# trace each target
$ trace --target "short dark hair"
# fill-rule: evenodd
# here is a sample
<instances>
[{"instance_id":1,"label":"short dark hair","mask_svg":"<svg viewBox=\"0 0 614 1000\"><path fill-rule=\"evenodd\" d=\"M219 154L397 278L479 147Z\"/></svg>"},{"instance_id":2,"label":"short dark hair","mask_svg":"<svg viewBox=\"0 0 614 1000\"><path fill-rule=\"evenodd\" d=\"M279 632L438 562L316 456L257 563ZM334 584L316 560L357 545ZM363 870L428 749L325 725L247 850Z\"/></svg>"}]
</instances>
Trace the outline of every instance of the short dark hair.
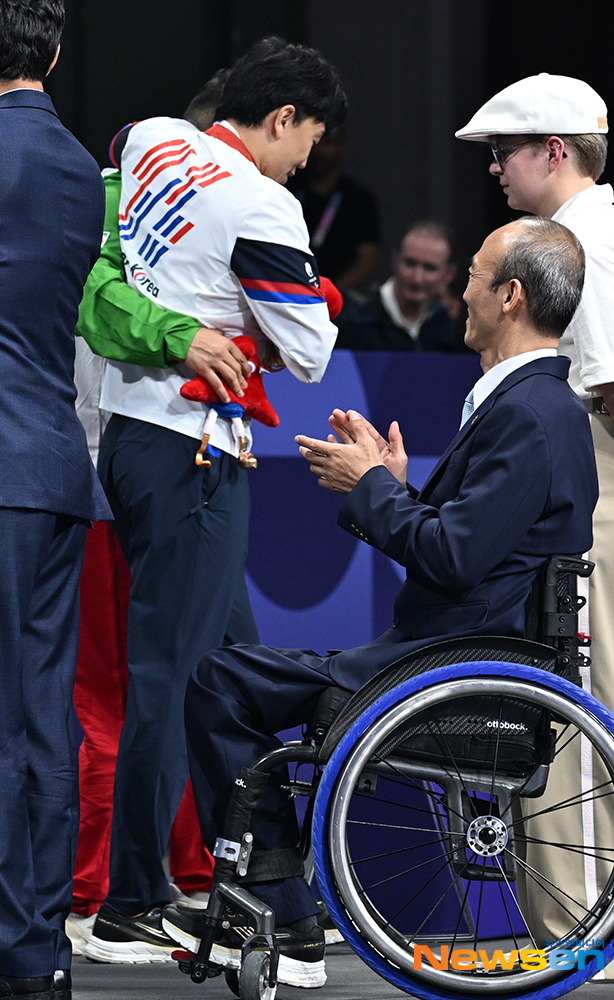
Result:
<instances>
[{"instance_id":1,"label":"short dark hair","mask_svg":"<svg viewBox=\"0 0 614 1000\"><path fill-rule=\"evenodd\" d=\"M9 80L23 79L42 82L45 78L54 59L64 25L65 15L64 0L0 0L0 79Z\"/></svg>"},{"instance_id":2,"label":"short dark hair","mask_svg":"<svg viewBox=\"0 0 614 1000\"><path fill-rule=\"evenodd\" d=\"M547 218L526 216L511 224L516 230L500 263L492 283L493 290L515 278L521 283L526 295L527 313L536 330L544 335L560 337L571 321L580 301L584 282L585 258L583 249L578 239L567 227Z\"/></svg>"},{"instance_id":3,"label":"short dark hair","mask_svg":"<svg viewBox=\"0 0 614 1000\"><path fill-rule=\"evenodd\" d=\"M347 111L347 99L336 70L317 50L298 44L289 43L272 35L257 42L237 62L230 72L218 110L218 119L231 119L246 127L260 125L271 111L288 104L295 105L297 125L308 117L324 124L327 130L338 128L344 121Z\"/></svg>"},{"instance_id":4,"label":"short dark hair","mask_svg":"<svg viewBox=\"0 0 614 1000\"><path fill-rule=\"evenodd\" d=\"M204 85L191 100L182 117L203 131L207 130L217 118L216 112L222 96L224 88L230 72L229 68L224 68L217 71Z\"/></svg>"}]
</instances>

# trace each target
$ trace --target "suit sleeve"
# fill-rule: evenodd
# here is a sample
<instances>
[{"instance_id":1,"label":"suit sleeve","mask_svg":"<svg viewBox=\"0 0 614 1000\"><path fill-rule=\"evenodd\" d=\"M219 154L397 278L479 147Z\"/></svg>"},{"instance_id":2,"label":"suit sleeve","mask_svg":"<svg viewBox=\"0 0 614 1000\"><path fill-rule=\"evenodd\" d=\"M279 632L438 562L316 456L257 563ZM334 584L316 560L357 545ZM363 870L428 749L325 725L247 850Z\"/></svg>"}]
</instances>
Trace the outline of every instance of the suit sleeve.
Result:
<instances>
[{"instance_id":1,"label":"suit sleeve","mask_svg":"<svg viewBox=\"0 0 614 1000\"><path fill-rule=\"evenodd\" d=\"M547 437L540 419L530 405L503 402L488 413L472 434L470 455L454 496L437 508L412 497L383 467L376 467L365 474L347 498L339 515L340 525L377 548L407 569L408 577L456 596L475 587L501 562L522 547L527 535L548 509L551 460Z\"/></svg>"},{"instance_id":2,"label":"suit sleeve","mask_svg":"<svg viewBox=\"0 0 614 1000\"><path fill-rule=\"evenodd\" d=\"M278 202L273 198L264 201L246 220L235 243L231 259L231 269L239 282L251 311L260 329L277 347L286 366L295 377L304 382L318 382L323 376L337 336L337 329L330 320L327 304L321 289L317 264L308 246L308 237L299 203L284 190L280 189Z\"/></svg>"},{"instance_id":3,"label":"suit sleeve","mask_svg":"<svg viewBox=\"0 0 614 1000\"><path fill-rule=\"evenodd\" d=\"M201 323L193 318L160 307L141 295L125 282L118 225L119 202L121 193L121 173L118 171L105 176L106 205L104 229L105 237L100 257L94 266L86 283L79 313L77 333L84 337L93 352L108 359L152 367L166 368L175 360L183 360Z\"/></svg>"}]
</instances>

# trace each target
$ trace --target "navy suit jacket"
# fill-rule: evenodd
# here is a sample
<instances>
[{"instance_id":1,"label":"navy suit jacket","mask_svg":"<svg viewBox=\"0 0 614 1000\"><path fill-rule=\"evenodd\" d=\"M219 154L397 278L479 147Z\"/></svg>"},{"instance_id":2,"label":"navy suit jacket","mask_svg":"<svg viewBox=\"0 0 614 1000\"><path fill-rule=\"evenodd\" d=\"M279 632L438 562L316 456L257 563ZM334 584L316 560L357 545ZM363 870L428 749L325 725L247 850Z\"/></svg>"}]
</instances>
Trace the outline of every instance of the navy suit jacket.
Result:
<instances>
[{"instance_id":1,"label":"navy suit jacket","mask_svg":"<svg viewBox=\"0 0 614 1000\"><path fill-rule=\"evenodd\" d=\"M85 433L74 411L74 331L84 282L100 250L104 208L104 190L97 163L59 121L48 94L24 88L0 95L0 507L34 508L89 519L109 518L110 510L88 454Z\"/></svg>"},{"instance_id":2,"label":"navy suit jacket","mask_svg":"<svg viewBox=\"0 0 614 1000\"><path fill-rule=\"evenodd\" d=\"M583 404L567 384L569 359L557 357L531 361L506 377L455 436L420 492L401 486L384 467L375 467L363 476L347 498L339 514L339 524L406 567L407 577L396 598L392 627L372 643L333 656L329 668L336 683L353 689L396 658L427 642L457 635L484 634L523 636L525 627L525 606L538 569L549 555L583 553L592 544L592 514L598 494L597 477L588 417Z\"/></svg>"}]
</instances>

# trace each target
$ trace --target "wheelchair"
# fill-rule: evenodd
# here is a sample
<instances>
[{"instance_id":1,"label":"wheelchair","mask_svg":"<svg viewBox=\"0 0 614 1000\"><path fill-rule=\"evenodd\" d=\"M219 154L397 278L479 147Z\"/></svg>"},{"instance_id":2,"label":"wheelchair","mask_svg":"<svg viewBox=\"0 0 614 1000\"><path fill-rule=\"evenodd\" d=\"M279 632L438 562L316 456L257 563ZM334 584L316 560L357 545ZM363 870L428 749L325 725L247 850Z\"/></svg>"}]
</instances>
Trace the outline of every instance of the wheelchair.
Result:
<instances>
[{"instance_id":1,"label":"wheelchair","mask_svg":"<svg viewBox=\"0 0 614 1000\"><path fill-rule=\"evenodd\" d=\"M307 795L304 854L311 845L319 891L335 923L355 952L375 971L398 988L426 1000L455 1000L462 997L543 1000L571 991L604 967L614 952L614 844L595 844L586 850L572 833L579 812L614 794L614 716L581 687L580 670L590 662L581 649L591 640L578 634L578 612L585 600L577 594L577 578L589 576L593 564L579 557L554 556L546 564L528 609L529 639L482 636L445 640L414 652L386 668L354 695L335 689L326 690L302 741L285 744L241 772L230 803L224 836L216 843L216 868L198 955L180 954L180 968L197 983L224 972L230 990L243 1000L274 1000L278 964L274 913L249 892L249 882L259 880L251 830L254 811L270 772L291 762L313 764L313 781L288 780L289 795ZM249 918L255 933L243 944L241 970L223 969L210 961L211 943L228 907ZM592 897L584 904L565 885L566 868L579 858L599 871ZM582 754L581 792L575 797L557 791L556 775L571 768ZM553 913L558 938L545 940L535 928L535 914Z\"/></svg>"}]
</instances>

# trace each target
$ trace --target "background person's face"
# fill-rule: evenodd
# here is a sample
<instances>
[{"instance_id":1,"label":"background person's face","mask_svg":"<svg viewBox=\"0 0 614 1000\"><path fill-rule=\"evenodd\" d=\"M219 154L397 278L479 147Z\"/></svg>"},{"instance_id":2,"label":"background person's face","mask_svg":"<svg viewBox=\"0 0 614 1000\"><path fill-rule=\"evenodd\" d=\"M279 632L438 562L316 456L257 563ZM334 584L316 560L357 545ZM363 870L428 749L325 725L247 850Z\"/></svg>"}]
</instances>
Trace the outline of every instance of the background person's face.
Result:
<instances>
[{"instance_id":1,"label":"background person's face","mask_svg":"<svg viewBox=\"0 0 614 1000\"><path fill-rule=\"evenodd\" d=\"M400 300L416 305L425 306L447 286L454 276L455 268L449 261L450 248L446 240L418 230L406 236L394 258L394 272L397 295Z\"/></svg>"}]
</instances>

